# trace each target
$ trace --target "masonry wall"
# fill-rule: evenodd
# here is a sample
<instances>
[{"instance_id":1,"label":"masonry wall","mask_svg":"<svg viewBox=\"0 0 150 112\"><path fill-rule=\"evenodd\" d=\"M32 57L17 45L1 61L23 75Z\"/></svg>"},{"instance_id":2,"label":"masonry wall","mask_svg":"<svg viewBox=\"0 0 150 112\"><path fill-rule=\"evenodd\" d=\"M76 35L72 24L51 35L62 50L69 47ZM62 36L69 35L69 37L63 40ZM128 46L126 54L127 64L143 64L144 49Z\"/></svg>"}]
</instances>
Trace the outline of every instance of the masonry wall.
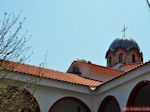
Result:
<instances>
[{"instance_id":1,"label":"masonry wall","mask_svg":"<svg viewBox=\"0 0 150 112\"><path fill-rule=\"evenodd\" d=\"M114 53L111 51L109 51L106 58L107 58L107 66L110 67L119 63L119 54L122 53L123 55L123 62L121 63L126 64L132 64L133 62L132 61L132 56L134 53L135 57L135 62L134 63L142 63L142 59L141 54L139 54L138 50L134 49L132 49L128 52L123 48L118 48ZM110 58L109 58L111 55L111 64L108 62L110 62Z\"/></svg>"}]
</instances>

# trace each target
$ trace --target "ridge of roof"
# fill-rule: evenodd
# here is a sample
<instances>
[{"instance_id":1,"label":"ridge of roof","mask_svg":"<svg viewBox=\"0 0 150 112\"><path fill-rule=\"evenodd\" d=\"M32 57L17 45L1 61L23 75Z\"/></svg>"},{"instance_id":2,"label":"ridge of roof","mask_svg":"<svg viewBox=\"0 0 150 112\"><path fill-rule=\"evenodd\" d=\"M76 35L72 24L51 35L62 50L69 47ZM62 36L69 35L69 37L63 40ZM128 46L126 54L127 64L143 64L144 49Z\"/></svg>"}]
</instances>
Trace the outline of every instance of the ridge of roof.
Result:
<instances>
[{"instance_id":1,"label":"ridge of roof","mask_svg":"<svg viewBox=\"0 0 150 112\"><path fill-rule=\"evenodd\" d=\"M90 87L93 86L97 86L101 84L103 82L92 80L93 79L88 79L74 74L61 72L45 68L35 66L31 65L29 65L21 63L9 61L6 62L10 62L7 64L11 64L6 68L3 69L5 70L15 72L26 74L34 76L41 77L53 80L62 81L60 82L65 82L73 84L86 86ZM13 64L13 68L12 66Z\"/></svg>"}]
</instances>

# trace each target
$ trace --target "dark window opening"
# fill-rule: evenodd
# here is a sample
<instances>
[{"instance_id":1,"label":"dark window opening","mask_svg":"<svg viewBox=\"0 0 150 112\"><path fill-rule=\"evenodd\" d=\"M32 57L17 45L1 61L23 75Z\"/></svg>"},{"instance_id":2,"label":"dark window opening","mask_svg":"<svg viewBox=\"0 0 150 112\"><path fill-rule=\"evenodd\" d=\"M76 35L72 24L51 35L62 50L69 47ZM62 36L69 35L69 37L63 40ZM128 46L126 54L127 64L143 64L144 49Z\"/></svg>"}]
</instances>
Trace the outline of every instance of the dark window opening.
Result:
<instances>
[{"instance_id":1,"label":"dark window opening","mask_svg":"<svg viewBox=\"0 0 150 112\"><path fill-rule=\"evenodd\" d=\"M77 110L77 112L81 112L81 109L78 105Z\"/></svg>"},{"instance_id":2,"label":"dark window opening","mask_svg":"<svg viewBox=\"0 0 150 112\"><path fill-rule=\"evenodd\" d=\"M79 69L79 67L74 66L69 73L77 74L80 75L81 73Z\"/></svg>"},{"instance_id":3,"label":"dark window opening","mask_svg":"<svg viewBox=\"0 0 150 112\"><path fill-rule=\"evenodd\" d=\"M109 58L109 63L111 66L111 55Z\"/></svg>"},{"instance_id":4,"label":"dark window opening","mask_svg":"<svg viewBox=\"0 0 150 112\"><path fill-rule=\"evenodd\" d=\"M136 62L134 53L132 56L132 62Z\"/></svg>"},{"instance_id":5,"label":"dark window opening","mask_svg":"<svg viewBox=\"0 0 150 112\"><path fill-rule=\"evenodd\" d=\"M97 112L121 112L120 107L118 101L114 98L116 97L111 96L107 96L102 102L99 108L99 111Z\"/></svg>"},{"instance_id":6,"label":"dark window opening","mask_svg":"<svg viewBox=\"0 0 150 112\"><path fill-rule=\"evenodd\" d=\"M119 63L122 63L123 61L123 54L121 52L119 55Z\"/></svg>"}]
</instances>

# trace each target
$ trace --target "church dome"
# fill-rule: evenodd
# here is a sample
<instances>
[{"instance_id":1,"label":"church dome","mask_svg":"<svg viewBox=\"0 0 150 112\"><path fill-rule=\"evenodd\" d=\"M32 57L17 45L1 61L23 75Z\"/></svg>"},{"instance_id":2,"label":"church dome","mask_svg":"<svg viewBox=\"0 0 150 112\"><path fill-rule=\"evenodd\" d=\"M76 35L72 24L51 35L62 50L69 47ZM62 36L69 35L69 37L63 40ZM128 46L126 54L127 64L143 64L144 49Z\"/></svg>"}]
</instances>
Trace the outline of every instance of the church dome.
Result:
<instances>
[{"instance_id":1,"label":"church dome","mask_svg":"<svg viewBox=\"0 0 150 112\"><path fill-rule=\"evenodd\" d=\"M106 57L104 58L107 58L107 66L110 67L118 68L119 67L126 64L139 64L143 62L143 59L142 52L141 52L139 47L135 40L132 39L128 37L120 37L116 39L111 43L111 44L106 54Z\"/></svg>"},{"instance_id":2,"label":"church dome","mask_svg":"<svg viewBox=\"0 0 150 112\"><path fill-rule=\"evenodd\" d=\"M128 37L121 37L116 39L115 39L110 46L108 50L109 51L110 49L113 53L117 48L124 48L127 52L131 50L129 49L135 48L133 49L137 49L140 53L140 49L138 45L135 40L132 39Z\"/></svg>"}]
</instances>

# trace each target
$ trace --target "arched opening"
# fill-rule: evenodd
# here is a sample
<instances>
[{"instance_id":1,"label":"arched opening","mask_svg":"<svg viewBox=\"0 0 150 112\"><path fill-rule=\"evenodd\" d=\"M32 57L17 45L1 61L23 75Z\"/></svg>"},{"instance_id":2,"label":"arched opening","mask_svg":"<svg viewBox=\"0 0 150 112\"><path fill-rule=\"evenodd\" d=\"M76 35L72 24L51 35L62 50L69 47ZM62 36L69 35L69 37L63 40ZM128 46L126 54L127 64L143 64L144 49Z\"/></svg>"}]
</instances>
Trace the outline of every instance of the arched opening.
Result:
<instances>
[{"instance_id":1,"label":"arched opening","mask_svg":"<svg viewBox=\"0 0 150 112\"><path fill-rule=\"evenodd\" d=\"M150 81L143 81L139 83L133 88L133 89L129 96L127 104L127 106L150 106Z\"/></svg>"},{"instance_id":2,"label":"arched opening","mask_svg":"<svg viewBox=\"0 0 150 112\"><path fill-rule=\"evenodd\" d=\"M121 52L119 55L119 63L122 63L123 61L123 54Z\"/></svg>"},{"instance_id":3,"label":"arched opening","mask_svg":"<svg viewBox=\"0 0 150 112\"><path fill-rule=\"evenodd\" d=\"M133 63L136 62L134 53L132 56L132 61Z\"/></svg>"},{"instance_id":4,"label":"arched opening","mask_svg":"<svg viewBox=\"0 0 150 112\"><path fill-rule=\"evenodd\" d=\"M33 96L33 95L28 92L28 91L24 89L20 89L16 87L12 87L12 86L10 87L1 87L0 90L0 106L1 112L40 112L40 109L38 104L36 100Z\"/></svg>"},{"instance_id":5,"label":"arched opening","mask_svg":"<svg viewBox=\"0 0 150 112\"><path fill-rule=\"evenodd\" d=\"M82 101L79 99L72 97L65 97L63 98L62 98L56 101L51 107L49 111L50 112L91 112L87 105Z\"/></svg>"},{"instance_id":6,"label":"arched opening","mask_svg":"<svg viewBox=\"0 0 150 112\"><path fill-rule=\"evenodd\" d=\"M104 99L100 105L98 112L121 112L120 107L118 101L114 98L116 97L110 96L108 96L105 98Z\"/></svg>"}]
</instances>

